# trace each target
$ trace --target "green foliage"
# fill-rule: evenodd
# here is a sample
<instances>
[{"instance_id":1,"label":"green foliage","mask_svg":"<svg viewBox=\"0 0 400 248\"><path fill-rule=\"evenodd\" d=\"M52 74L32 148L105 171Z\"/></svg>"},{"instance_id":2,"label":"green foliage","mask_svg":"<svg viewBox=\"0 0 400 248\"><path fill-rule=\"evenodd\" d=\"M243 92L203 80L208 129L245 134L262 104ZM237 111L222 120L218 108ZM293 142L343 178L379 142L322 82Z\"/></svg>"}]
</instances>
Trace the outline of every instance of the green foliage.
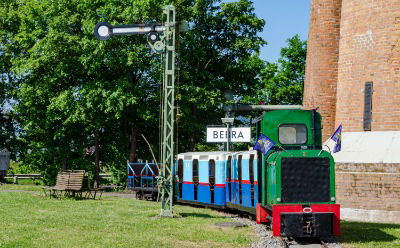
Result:
<instances>
[{"instance_id":1,"label":"green foliage","mask_svg":"<svg viewBox=\"0 0 400 248\"><path fill-rule=\"evenodd\" d=\"M268 63L267 61L266 67L262 72L261 76L264 86L263 94L259 94L266 96L266 101L270 104L301 104L302 102L303 89L305 70L306 54L307 48L306 41L301 41L298 35L297 35L287 40L288 46L280 50L281 58L275 63Z\"/></svg>"},{"instance_id":2,"label":"green foliage","mask_svg":"<svg viewBox=\"0 0 400 248\"><path fill-rule=\"evenodd\" d=\"M254 13L254 8L251 2L246 0L236 2L219 4L215 1L197 1L193 9L194 13L192 29L184 35L181 47L179 90L177 98L180 109L179 128L179 151L194 151L196 144L207 150L213 147L205 143L205 126L210 125L221 124L220 118L225 115L219 107L226 101L223 95L224 91L231 90L238 96L250 96L255 94L260 82L258 77L260 70L264 67L263 61L258 57L259 47L266 43L256 34L264 28L264 21L257 18Z\"/></svg>"},{"instance_id":3,"label":"green foliage","mask_svg":"<svg viewBox=\"0 0 400 248\"><path fill-rule=\"evenodd\" d=\"M9 106L9 103L11 99L10 91L12 87L13 76L10 70L11 66L11 60L12 58L10 54L6 53L6 48L10 34L8 32L9 28L13 28L12 22L6 22L10 19L6 19L2 22L0 22L0 150L6 148L11 151L17 145L15 141L14 131L15 117ZM6 8L2 8L3 6L8 7L11 1L5 1L0 2L0 16L7 16Z\"/></svg>"},{"instance_id":4,"label":"green foliage","mask_svg":"<svg viewBox=\"0 0 400 248\"><path fill-rule=\"evenodd\" d=\"M132 130L137 130L137 157L149 158L149 151L139 134L144 134L150 141L154 150L158 154L160 87L160 57L151 51L144 35L116 37L106 41L97 40L93 34L94 25L102 20L114 24L160 21L162 6L168 2L177 6L179 18L188 20L191 24L191 31L181 34L179 61L179 82L177 86L177 101L179 105L178 130L178 152L194 150L196 144L204 143L205 125L220 123L221 112L220 105L225 102L222 92L230 88L236 95L253 96L261 82L258 75L264 64L257 55L260 46L266 43L256 34L263 29L264 21L256 18L251 0L242 0L231 3L222 3L218 0L185 0L167 1L145 0L100 1L88 0L59 0L27 1L7 0L0 4L0 39L1 89L8 86L7 95L0 99L15 99L10 108L15 115L11 126L17 128L19 159L42 172L46 181L51 184L63 164L70 169L83 169L94 172L95 153L93 149L97 135L100 142L100 159L104 170L110 170L118 180L123 180L130 145L133 141Z\"/></svg>"},{"instance_id":5,"label":"green foliage","mask_svg":"<svg viewBox=\"0 0 400 248\"><path fill-rule=\"evenodd\" d=\"M30 164L23 163L22 161L18 162L11 160L9 169L7 172L8 175L19 174L30 174L39 173L36 168L32 168L34 167Z\"/></svg>"}]
</instances>

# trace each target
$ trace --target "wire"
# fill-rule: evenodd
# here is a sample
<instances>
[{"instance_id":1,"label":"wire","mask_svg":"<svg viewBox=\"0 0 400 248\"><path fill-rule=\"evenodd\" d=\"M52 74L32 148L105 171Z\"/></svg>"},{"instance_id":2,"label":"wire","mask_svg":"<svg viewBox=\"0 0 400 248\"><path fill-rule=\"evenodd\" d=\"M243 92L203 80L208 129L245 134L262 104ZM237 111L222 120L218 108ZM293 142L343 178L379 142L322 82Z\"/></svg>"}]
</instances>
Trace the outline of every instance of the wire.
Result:
<instances>
[{"instance_id":1,"label":"wire","mask_svg":"<svg viewBox=\"0 0 400 248\"><path fill-rule=\"evenodd\" d=\"M284 149L281 145L277 144L278 147L282 150L288 153L293 157L294 157L293 154L292 154L288 151Z\"/></svg>"},{"instance_id":2,"label":"wire","mask_svg":"<svg viewBox=\"0 0 400 248\"><path fill-rule=\"evenodd\" d=\"M143 134L141 134L141 135L147 144L149 148L151 153L156 165L158 170L160 171L160 170L159 166L155 157L152 149L150 144Z\"/></svg>"}]
</instances>

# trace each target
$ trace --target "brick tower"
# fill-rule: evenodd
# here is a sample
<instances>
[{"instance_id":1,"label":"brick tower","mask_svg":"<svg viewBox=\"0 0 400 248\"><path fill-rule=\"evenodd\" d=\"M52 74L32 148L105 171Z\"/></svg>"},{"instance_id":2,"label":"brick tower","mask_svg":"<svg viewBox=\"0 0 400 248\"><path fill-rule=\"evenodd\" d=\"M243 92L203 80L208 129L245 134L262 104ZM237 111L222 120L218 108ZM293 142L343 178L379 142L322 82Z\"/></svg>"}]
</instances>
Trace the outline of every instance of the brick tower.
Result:
<instances>
[{"instance_id":1,"label":"brick tower","mask_svg":"<svg viewBox=\"0 0 400 248\"><path fill-rule=\"evenodd\" d=\"M309 30L308 45L304 91L304 100L303 104L306 109L318 108L318 112L323 116L323 141L334 131L336 104L336 93L338 73L339 42L340 36L340 22L341 0L313 0L311 7L311 16Z\"/></svg>"},{"instance_id":2,"label":"brick tower","mask_svg":"<svg viewBox=\"0 0 400 248\"><path fill-rule=\"evenodd\" d=\"M342 216L346 219L400 223L400 0L312 0L303 106L307 108L318 108L323 118L323 136L325 141L339 124L343 124L342 151L333 154L336 164L336 184L337 200L342 206Z\"/></svg>"}]
</instances>

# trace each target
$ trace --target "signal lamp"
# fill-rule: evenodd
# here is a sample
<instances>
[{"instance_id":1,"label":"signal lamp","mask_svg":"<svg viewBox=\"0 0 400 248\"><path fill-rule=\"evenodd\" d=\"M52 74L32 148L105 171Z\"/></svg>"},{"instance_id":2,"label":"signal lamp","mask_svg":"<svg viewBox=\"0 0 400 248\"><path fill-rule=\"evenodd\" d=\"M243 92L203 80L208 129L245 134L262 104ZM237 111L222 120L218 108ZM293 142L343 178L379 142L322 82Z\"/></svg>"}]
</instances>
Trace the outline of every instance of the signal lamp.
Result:
<instances>
[{"instance_id":1,"label":"signal lamp","mask_svg":"<svg viewBox=\"0 0 400 248\"><path fill-rule=\"evenodd\" d=\"M94 31L95 36L99 39L101 40L105 40L109 39L112 35L113 33L113 29L111 25L109 23L105 22L101 22L97 24L96 25Z\"/></svg>"},{"instance_id":2,"label":"signal lamp","mask_svg":"<svg viewBox=\"0 0 400 248\"><path fill-rule=\"evenodd\" d=\"M157 41L158 41L159 37L159 34L156 32L150 32L147 36L149 42L153 43Z\"/></svg>"}]
</instances>

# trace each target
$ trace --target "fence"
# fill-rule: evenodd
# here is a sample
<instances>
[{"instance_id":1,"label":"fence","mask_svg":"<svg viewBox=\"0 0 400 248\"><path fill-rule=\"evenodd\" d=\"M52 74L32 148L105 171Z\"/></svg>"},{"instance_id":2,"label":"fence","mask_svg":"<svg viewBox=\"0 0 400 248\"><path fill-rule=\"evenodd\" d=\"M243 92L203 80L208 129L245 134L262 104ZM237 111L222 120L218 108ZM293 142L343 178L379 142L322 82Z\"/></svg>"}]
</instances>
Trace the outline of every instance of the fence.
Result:
<instances>
[{"instance_id":1,"label":"fence","mask_svg":"<svg viewBox=\"0 0 400 248\"><path fill-rule=\"evenodd\" d=\"M4 177L4 178L9 179L13 179L13 183L16 184L18 184L18 180L21 179L42 179L42 175L40 174L12 174L14 175L9 175ZM101 173L99 174L100 178L107 179L111 179L112 175L108 173Z\"/></svg>"}]
</instances>

